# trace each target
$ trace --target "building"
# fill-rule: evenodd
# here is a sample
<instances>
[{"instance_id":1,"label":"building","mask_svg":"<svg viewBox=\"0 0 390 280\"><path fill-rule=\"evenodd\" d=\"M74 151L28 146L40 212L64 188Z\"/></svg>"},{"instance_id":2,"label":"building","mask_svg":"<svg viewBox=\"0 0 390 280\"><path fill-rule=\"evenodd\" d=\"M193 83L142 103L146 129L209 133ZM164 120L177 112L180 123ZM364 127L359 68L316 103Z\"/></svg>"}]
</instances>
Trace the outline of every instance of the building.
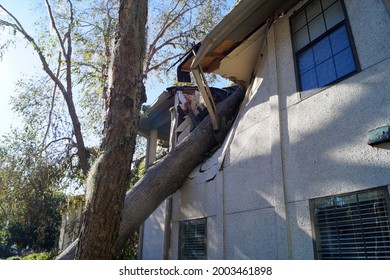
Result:
<instances>
[{"instance_id":1,"label":"building","mask_svg":"<svg viewBox=\"0 0 390 280\"><path fill-rule=\"evenodd\" d=\"M180 66L179 72L213 72L246 86L246 96L237 118L222 147L216 151L210 159L196 168L179 191L169 198L148 218L143 227L142 259L390 259L389 187L390 181L390 6L387 0L312 0L306 1L256 0L242 0L208 35L197 50L195 58L190 55ZM201 92L204 81L196 79ZM207 109L213 115L213 108L206 104Z\"/></svg>"}]
</instances>

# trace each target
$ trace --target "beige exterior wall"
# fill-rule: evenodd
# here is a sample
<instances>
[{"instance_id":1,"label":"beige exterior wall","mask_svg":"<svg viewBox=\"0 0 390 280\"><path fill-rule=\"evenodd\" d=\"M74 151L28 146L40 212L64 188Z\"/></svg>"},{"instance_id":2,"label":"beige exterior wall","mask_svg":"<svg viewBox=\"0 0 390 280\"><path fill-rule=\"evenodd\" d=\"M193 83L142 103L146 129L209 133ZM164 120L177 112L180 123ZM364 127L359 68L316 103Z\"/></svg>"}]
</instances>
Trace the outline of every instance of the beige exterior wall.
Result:
<instances>
[{"instance_id":1,"label":"beige exterior wall","mask_svg":"<svg viewBox=\"0 0 390 280\"><path fill-rule=\"evenodd\" d=\"M208 259L314 259L309 203L309 199L367 189L390 184L390 143L374 147L367 144L369 130L389 124L390 106L390 19L383 1L376 0L358 1L346 0L345 2L361 68L360 72L334 85L308 92L297 92L289 24L289 18L301 3L272 25L266 34L267 40L259 50L257 72L251 87L248 91L248 100L238 117L232 129L232 135L225 140L225 146L219 149L209 161L195 169L184 185L173 197L172 235L170 241L173 260L178 258L178 244L179 224L181 220L207 217Z\"/></svg>"}]
</instances>

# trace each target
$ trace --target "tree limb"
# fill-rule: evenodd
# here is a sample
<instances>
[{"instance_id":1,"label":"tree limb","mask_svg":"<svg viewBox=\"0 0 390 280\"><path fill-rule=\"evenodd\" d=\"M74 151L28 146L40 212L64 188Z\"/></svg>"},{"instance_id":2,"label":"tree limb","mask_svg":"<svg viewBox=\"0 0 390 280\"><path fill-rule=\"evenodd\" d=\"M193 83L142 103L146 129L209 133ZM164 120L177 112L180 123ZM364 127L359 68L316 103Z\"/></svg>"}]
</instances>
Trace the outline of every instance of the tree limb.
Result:
<instances>
[{"instance_id":1,"label":"tree limb","mask_svg":"<svg viewBox=\"0 0 390 280\"><path fill-rule=\"evenodd\" d=\"M171 18L171 14L177 7L179 3L179 0L171 11L167 17L167 19L171 19L165 22L161 29L158 33L153 41L150 45L148 51L146 55L146 61L145 65L146 65L145 69L148 69L150 66L150 64L155 53L154 49L155 49L159 40L164 36L167 31L179 18L184 16L185 14L194 9L204 4L207 1L203 1L198 4L193 6L188 6L186 3L177 14ZM185 8L188 7L187 9Z\"/></svg>"},{"instance_id":2,"label":"tree limb","mask_svg":"<svg viewBox=\"0 0 390 280\"><path fill-rule=\"evenodd\" d=\"M72 95L71 63L72 46L71 45L71 30L74 22L72 1L68 0L71 12L70 17L70 21L68 31L64 36L64 40L59 38L61 42L67 40L68 42L68 47L65 58L66 58L66 79L67 83L66 88L59 78L53 73L41 48L36 42L25 30L18 20L8 11L1 5L0 6L16 23L16 24L1 20L0 23L13 28L24 36L26 39L33 47L37 53L42 64L44 70L55 83L61 91L65 99L70 117L72 121L73 128L75 133L80 163L84 174L86 176L90 168L90 165L86 157L86 151L83 137L81 131L81 126L76 111Z\"/></svg>"},{"instance_id":3,"label":"tree limb","mask_svg":"<svg viewBox=\"0 0 390 280\"><path fill-rule=\"evenodd\" d=\"M53 140L46 145L44 149L45 150L51 145L57 142L64 141L66 140L70 142L71 144L72 142L72 145L76 147L77 145L73 140L72 138L68 137L64 137L57 139Z\"/></svg>"},{"instance_id":4,"label":"tree limb","mask_svg":"<svg viewBox=\"0 0 390 280\"><path fill-rule=\"evenodd\" d=\"M57 88L57 84L55 82L54 87L52 93L52 97L50 109L48 119L49 117L48 121L47 128L43 138L41 146L45 145L46 140L51 126L53 110L54 110L55 100L56 92ZM61 65L62 62L61 57L61 52L59 52L58 61L57 71L56 76L58 78L60 73ZM46 146L45 149L47 148Z\"/></svg>"},{"instance_id":5,"label":"tree limb","mask_svg":"<svg viewBox=\"0 0 390 280\"><path fill-rule=\"evenodd\" d=\"M0 24L13 28L24 36L28 42L32 45L34 49L37 53L39 57L43 67L43 69L57 85L64 94L66 94L66 90L63 84L62 83L51 70L45 56L44 55L42 49L35 41L25 30L19 21L7 10L1 5L0 4L0 8L1 8L17 23L15 24L14 24L10 22L2 20L0 20Z\"/></svg>"},{"instance_id":6,"label":"tree limb","mask_svg":"<svg viewBox=\"0 0 390 280\"><path fill-rule=\"evenodd\" d=\"M177 54L173 56L169 57L165 59L159 63L153 66L146 69L146 73L149 73L151 71L156 70L161 67L161 66L174 59L182 56L183 54L184 53L181 53Z\"/></svg>"},{"instance_id":7,"label":"tree limb","mask_svg":"<svg viewBox=\"0 0 390 280\"><path fill-rule=\"evenodd\" d=\"M56 23L52 10L51 6L48 0L45 0L51 24L51 25L57 36L60 46L62 50L63 55L65 58L66 59L68 55L65 49L64 42L66 38L65 36L63 41L60 34L60 33L56 25Z\"/></svg>"}]
</instances>

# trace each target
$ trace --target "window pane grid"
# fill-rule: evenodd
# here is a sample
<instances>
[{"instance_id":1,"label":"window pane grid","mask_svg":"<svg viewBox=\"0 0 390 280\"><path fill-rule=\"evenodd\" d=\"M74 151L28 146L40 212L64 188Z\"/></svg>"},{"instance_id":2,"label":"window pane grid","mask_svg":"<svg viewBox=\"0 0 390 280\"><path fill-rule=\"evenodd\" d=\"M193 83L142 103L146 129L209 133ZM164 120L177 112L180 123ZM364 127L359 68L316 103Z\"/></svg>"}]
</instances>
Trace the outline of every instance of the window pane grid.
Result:
<instances>
[{"instance_id":1,"label":"window pane grid","mask_svg":"<svg viewBox=\"0 0 390 280\"><path fill-rule=\"evenodd\" d=\"M356 68L346 32L345 26L341 26L330 35L324 38L297 56L298 62L298 71L300 75L300 80L303 90L309 89L304 86L305 83L302 79L302 75L314 68L316 72L316 77L315 84L318 86L324 86L356 70ZM345 42L341 43L345 45L340 49L340 43L336 45L334 37L342 38Z\"/></svg>"},{"instance_id":2,"label":"window pane grid","mask_svg":"<svg viewBox=\"0 0 390 280\"><path fill-rule=\"evenodd\" d=\"M322 14L320 14L310 22L308 24L309 28L310 42L312 42L317 38L321 36L326 31L325 22Z\"/></svg>"},{"instance_id":3,"label":"window pane grid","mask_svg":"<svg viewBox=\"0 0 390 280\"><path fill-rule=\"evenodd\" d=\"M350 195L333 198L312 200L311 202L314 212L314 223L317 254L320 259L390 259L390 227L387 201L386 190L382 188L381 192L376 191L372 198L365 193L360 193L354 194L356 202L348 201L351 197Z\"/></svg>"},{"instance_id":4,"label":"window pane grid","mask_svg":"<svg viewBox=\"0 0 390 280\"><path fill-rule=\"evenodd\" d=\"M318 0L314 3L316 7L314 9L310 9L311 4L307 7L294 16L292 20L292 32L294 36L305 28L307 31L308 25L311 34L310 43L319 36L314 35L318 32L321 34L329 30L336 25L345 19L343 11L341 5L340 0L330 5L332 6L323 9L321 4L319 7L320 1ZM296 47L296 51L297 50L301 49Z\"/></svg>"},{"instance_id":5,"label":"window pane grid","mask_svg":"<svg viewBox=\"0 0 390 280\"><path fill-rule=\"evenodd\" d=\"M357 70L354 55L351 48L350 39L346 27L346 20L343 8L340 0L316 0L311 2L304 7L296 14L292 16L291 21L292 38L297 60L297 72L299 76L299 82L300 90L304 91L328 85L340 79ZM310 62L307 57L309 51L314 53L314 65L306 65L301 62Z\"/></svg>"},{"instance_id":6,"label":"window pane grid","mask_svg":"<svg viewBox=\"0 0 390 280\"><path fill-rule=\"evenodd\" d=\"M189 220L180 222L179 253L179 258L183 260L207 259L206 248L206 220L204 217L203 219Z\"/></svg>"},{"instance_id":7,"label":"window pane grid","mask_svg":"<svg viewBox=\"0 0 390 280\"><path fill-rule=\"evenodd\" d=\"M325 22L327 30L331 29L332 27L336 25L340 22L345 19L342 9L341 4L339 1L335 3L330 7L324 11Z\"/></svg>"}]
</instances>

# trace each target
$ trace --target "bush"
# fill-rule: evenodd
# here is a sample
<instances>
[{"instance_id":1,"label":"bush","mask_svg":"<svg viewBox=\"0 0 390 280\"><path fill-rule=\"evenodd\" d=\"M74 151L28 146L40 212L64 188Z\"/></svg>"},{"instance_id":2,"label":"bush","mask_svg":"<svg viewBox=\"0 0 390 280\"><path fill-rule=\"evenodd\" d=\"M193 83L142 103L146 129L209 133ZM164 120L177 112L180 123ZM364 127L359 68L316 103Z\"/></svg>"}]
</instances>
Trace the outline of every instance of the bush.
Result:
<instances>
[{"instance_id":1,"label":"bush","mask_svg":"<svg viewBox=\"0 0 390 280\"><path fill-rule=\"evenodd\" d=\"M51 252L41 252L39 253L32 253L28 255L24 256L12 256L7 258L7 260L51 260L55 259L55 254Z\"/></svg>"},{"instance_id":2,"label":"bush","mask_svg":"<svg viewBox=\"0 0 390 280\"><path fill-rule=\"evenodd\" d=\"M7 228L3 228L5 229L0 230L0 258L6 258L10 256L10 243L11 245L10 239L10 235Z\"/></svg>"},{"instance_id":3,"label":"bush","mask_svg":"<svg viewBox=\"0 0 390 280\"><path fill-rule=\"evenodd\" d=\"M24 260L53 260L55 258L55 254L51 252L42 252L40 253L33 253L25 256L20 259Z\"/></svg>"},{"instance_id":4,"label":"bush","mask_svg":"<svg viewBox=\"0 0 390 280\"><path fill-rule=\"evenodd\" d=\"M7 260L19 260L23 259L19 256L14 256L7 258Z\"/></svg>"}]
</instances>

